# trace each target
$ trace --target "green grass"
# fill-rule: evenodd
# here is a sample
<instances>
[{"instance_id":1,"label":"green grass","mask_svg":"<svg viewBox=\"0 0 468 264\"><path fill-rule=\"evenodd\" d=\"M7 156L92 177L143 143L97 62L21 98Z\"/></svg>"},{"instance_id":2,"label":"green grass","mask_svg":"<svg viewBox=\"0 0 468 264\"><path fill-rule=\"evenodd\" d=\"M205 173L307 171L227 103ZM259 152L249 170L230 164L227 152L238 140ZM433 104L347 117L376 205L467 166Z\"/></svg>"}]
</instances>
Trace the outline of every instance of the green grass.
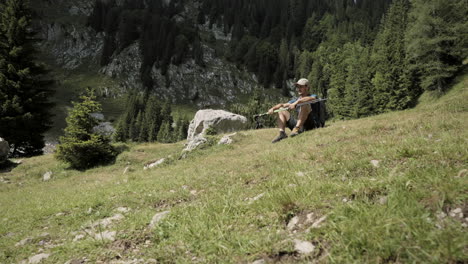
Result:
<instances>
[{"instance_id":1,"label":"green grass","mask_svg":"<svg viewBox=\"0 0 468 264\"><path fill-rule=\"evenodd\" d=\"M67 169L50 155L25 159L13 171L0 174L10 184L0 183L0 263L16 263L41 251L52 254L44 263L60 263L85 257L92 263L139 259L144 263L152 259L162 263L249 263L263 258L267 263L313 262L340 263L468 263L467 241L468 236L462 219L448 215L453 209L461 208L466 217L467 211L468 111L466 102L468 98L468 75L463 75L447 95L422 101L415 109L349 121L334 122L322 129L311 131L275 144L269 142L278 133L273 129L242 131L235 136L235 142L228 146L213 145L190 153L185 159L178 159L183 143L130 145L128 150L119 155L115 164L82 172ZM115 215L118 207L131 208L124 218L103 229L117 231L116 240L112 242L92 238L84 231L91 223ZM303 220L311 212L316 219L328 216L321 226L314 228L304 222L294 232L288 231L287 224L294 215ZM293 238L312 242L316 248L310 256L301 256L294 251ZM170 210L170 214L151 231L148 226L154 213ZM158 168L143 170L144 164L170 156L169 161ZM47 171L53 171L52 181L42 182L41 176ZM14 245L28 236L32 240L21 247ZM73 242L77 234L85 234L84 239ZM379 160L378 167L371 164L371 160ZM261 194L261 199L251 200Z\"/></svg>"}]
</instances>

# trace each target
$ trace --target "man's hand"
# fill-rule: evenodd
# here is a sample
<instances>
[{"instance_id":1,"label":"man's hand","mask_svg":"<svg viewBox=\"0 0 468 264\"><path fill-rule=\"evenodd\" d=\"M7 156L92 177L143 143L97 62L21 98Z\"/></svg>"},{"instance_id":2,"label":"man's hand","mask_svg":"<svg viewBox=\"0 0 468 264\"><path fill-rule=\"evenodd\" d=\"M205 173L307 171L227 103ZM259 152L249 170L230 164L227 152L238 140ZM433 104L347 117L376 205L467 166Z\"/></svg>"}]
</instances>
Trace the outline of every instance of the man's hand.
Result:
<instances>
[{"instance_id":1,"label":"man's hand","mask_svg":"<svg viewBox=\"0 0 468 264\"><path fill-rule=\"evenodd\" d=\"M274 113L274 109L272 108L271 107L268 111L269 116L270 115Z\"/></svg>"},{"instance_id":2,"label":"man's hand","mask_svg":"<svg viewBox=\"0 0 468 264\"><path fill-rule=\"evenodd\" d=\"M297 104L297 102L290 104L288 104L287 108L291 109L289 110L294 110L296 108Z\"/></svg>"}]
</instances>

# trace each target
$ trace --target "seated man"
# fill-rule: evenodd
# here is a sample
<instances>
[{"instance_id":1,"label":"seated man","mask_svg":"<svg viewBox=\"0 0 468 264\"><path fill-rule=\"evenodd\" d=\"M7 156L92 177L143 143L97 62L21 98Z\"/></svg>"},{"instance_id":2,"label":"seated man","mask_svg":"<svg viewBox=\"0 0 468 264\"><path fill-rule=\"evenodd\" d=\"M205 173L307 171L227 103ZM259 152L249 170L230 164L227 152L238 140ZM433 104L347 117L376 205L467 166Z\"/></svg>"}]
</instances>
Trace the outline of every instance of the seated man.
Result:
<instances>
[{"instance_id":1,"label":"seated man","mask_svg":"<svg viewBox=\"0 0 468 264\"><path fill-rule=\"evenodd\" d=\"M278 116L277 120L279 131L279 135L271 143L275 143L280 141L288 137L285 132L286 125L293 132L289 135L293 137L303 132L303 131L313 129L313 122L311 112L312 111L311 104L306 104L302 106L296 106L299 104L308 102L316 100L317 96L309 94L309 82L306 78L302 78L295 83L299 97L291 100L287 103L275 105L267 112L272 115L276 109L283 108L294 109L298 112L298 116L297 120L287 111L282 111L278 112Z\"/></svg>"}]
</instances>

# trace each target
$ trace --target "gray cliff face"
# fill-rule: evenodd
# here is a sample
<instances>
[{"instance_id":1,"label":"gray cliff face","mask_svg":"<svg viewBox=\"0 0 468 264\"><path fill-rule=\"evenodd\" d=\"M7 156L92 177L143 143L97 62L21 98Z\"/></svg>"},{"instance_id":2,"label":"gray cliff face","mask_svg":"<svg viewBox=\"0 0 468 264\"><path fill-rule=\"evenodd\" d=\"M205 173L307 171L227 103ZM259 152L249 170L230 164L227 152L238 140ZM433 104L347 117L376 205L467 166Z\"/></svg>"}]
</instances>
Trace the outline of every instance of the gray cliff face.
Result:
<instances>
[{"instance_id":1,"label":"gray cliff face","mask_svg":"<svg viewBox=\"0 0 468 264\"><path fill-rule=\"evenodd\" d=\"M214 56L214 50L204 44L204 60L207 66L203 67L197 65L193 59L191 59L180 65L170 65L167 71L166 75L162 75L160 70L153 66L151 74L154 84L152 90L162 98L174 102L184 102L194 103L200 108L207 107L213 105L219 105L223 106L230 102L234 101L242 95L249 94L256 85L256 77L247 72L239 70L233 65L225 63L220 59ZM100 72L114 78L120 78L122 86L126 89L142 89L143 87L140 78L141 55L138 43L134 43L119 54L113 58L112 62L102 68Z\"/></svg>"},{"instance_id":2,"label":"gray cliff face","mask_svg":"<svg viewBox=\"0 0 468 264\"><path fill-rule=\"evenodd\" d=\"M73 70L85 64L97 64L103 47L104 37L103 33L97 33L91 28L86 26L86 19L90 14L92 10L94 2L93 0L40 0L32 4L40 18L37 25L37 29L39 33L39 37L45 41L41 42L40 48L47 54L51 55L55 63L64 69Z\"/></svg>"},{"instance_id":3,"label":"gray cliff face","mask_svg":"<svg viewBox=\"0 0 468 264\"><path fill-rule=\"evenodd\" d=\"M39 0L33 4L41 19L38 23L39 36L44 40L40 47L59 67L69 70L83 69L97 71L118 81L120 86L114 88L115 92L120 93L130 90L142 90L143 86L140 74L140 67L142 63L142 57L138 41L133 43L118 54L113 55L109 64L103 67L98 66L104 43L105 33L97 33L91 28L86 26L87 17L91 14L95 0ZM217 57L213 49L203 43L205 68L197 65L194 60L189 58L183 63L179 65L170 65L165 75L161 75L161 70L153 66L151 73L154 85L151 90L162 98L173 102L194 104L200 108L214 105L223 106L238 99L242 95L249 94L257 84L256 77L245 70L241 70ZM178 21L193 20L198 3L197 1L188 1L185 11L175 17ZM214 25L210 28L207 24L198 26L201 31L210 32L218 40L229 41L231 36L224 34L222 28Z\"/></svg>"}]
</instances>

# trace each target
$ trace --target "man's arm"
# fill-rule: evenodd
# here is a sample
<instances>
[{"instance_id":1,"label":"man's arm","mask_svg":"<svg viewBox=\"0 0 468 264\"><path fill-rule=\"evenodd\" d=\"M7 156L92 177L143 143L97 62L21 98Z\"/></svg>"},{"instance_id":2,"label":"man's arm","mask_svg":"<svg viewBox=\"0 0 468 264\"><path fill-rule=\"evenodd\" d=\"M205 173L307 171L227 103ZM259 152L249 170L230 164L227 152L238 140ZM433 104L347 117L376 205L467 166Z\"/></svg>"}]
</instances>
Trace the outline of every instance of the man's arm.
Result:
<instances>
[{"instance_id":1,"label":"man's arm","mask_svg":"<svg viewBox=\"0 0 468 264\"><path fill-rule=\"evenodd\" d=\"M317 99L315 95L310 95L312 96L307 96L300 98L293 103L288 106L290 110L291 109L295 109L299 103L300 104L305 103L316 100Z\"/></svg>"},{"instance_id":2,"label":"man's arm","mask_svg":"<svg viewBox=\"0 0 468 264\"><path fill-rule=\"evenodd\" d=\"M282 104L278 104L274 106L268 110L268 114L273 114L275 110L282 108L287 108L291 105L288 103L284 103Z\"/></svg>"}]
</instances>

